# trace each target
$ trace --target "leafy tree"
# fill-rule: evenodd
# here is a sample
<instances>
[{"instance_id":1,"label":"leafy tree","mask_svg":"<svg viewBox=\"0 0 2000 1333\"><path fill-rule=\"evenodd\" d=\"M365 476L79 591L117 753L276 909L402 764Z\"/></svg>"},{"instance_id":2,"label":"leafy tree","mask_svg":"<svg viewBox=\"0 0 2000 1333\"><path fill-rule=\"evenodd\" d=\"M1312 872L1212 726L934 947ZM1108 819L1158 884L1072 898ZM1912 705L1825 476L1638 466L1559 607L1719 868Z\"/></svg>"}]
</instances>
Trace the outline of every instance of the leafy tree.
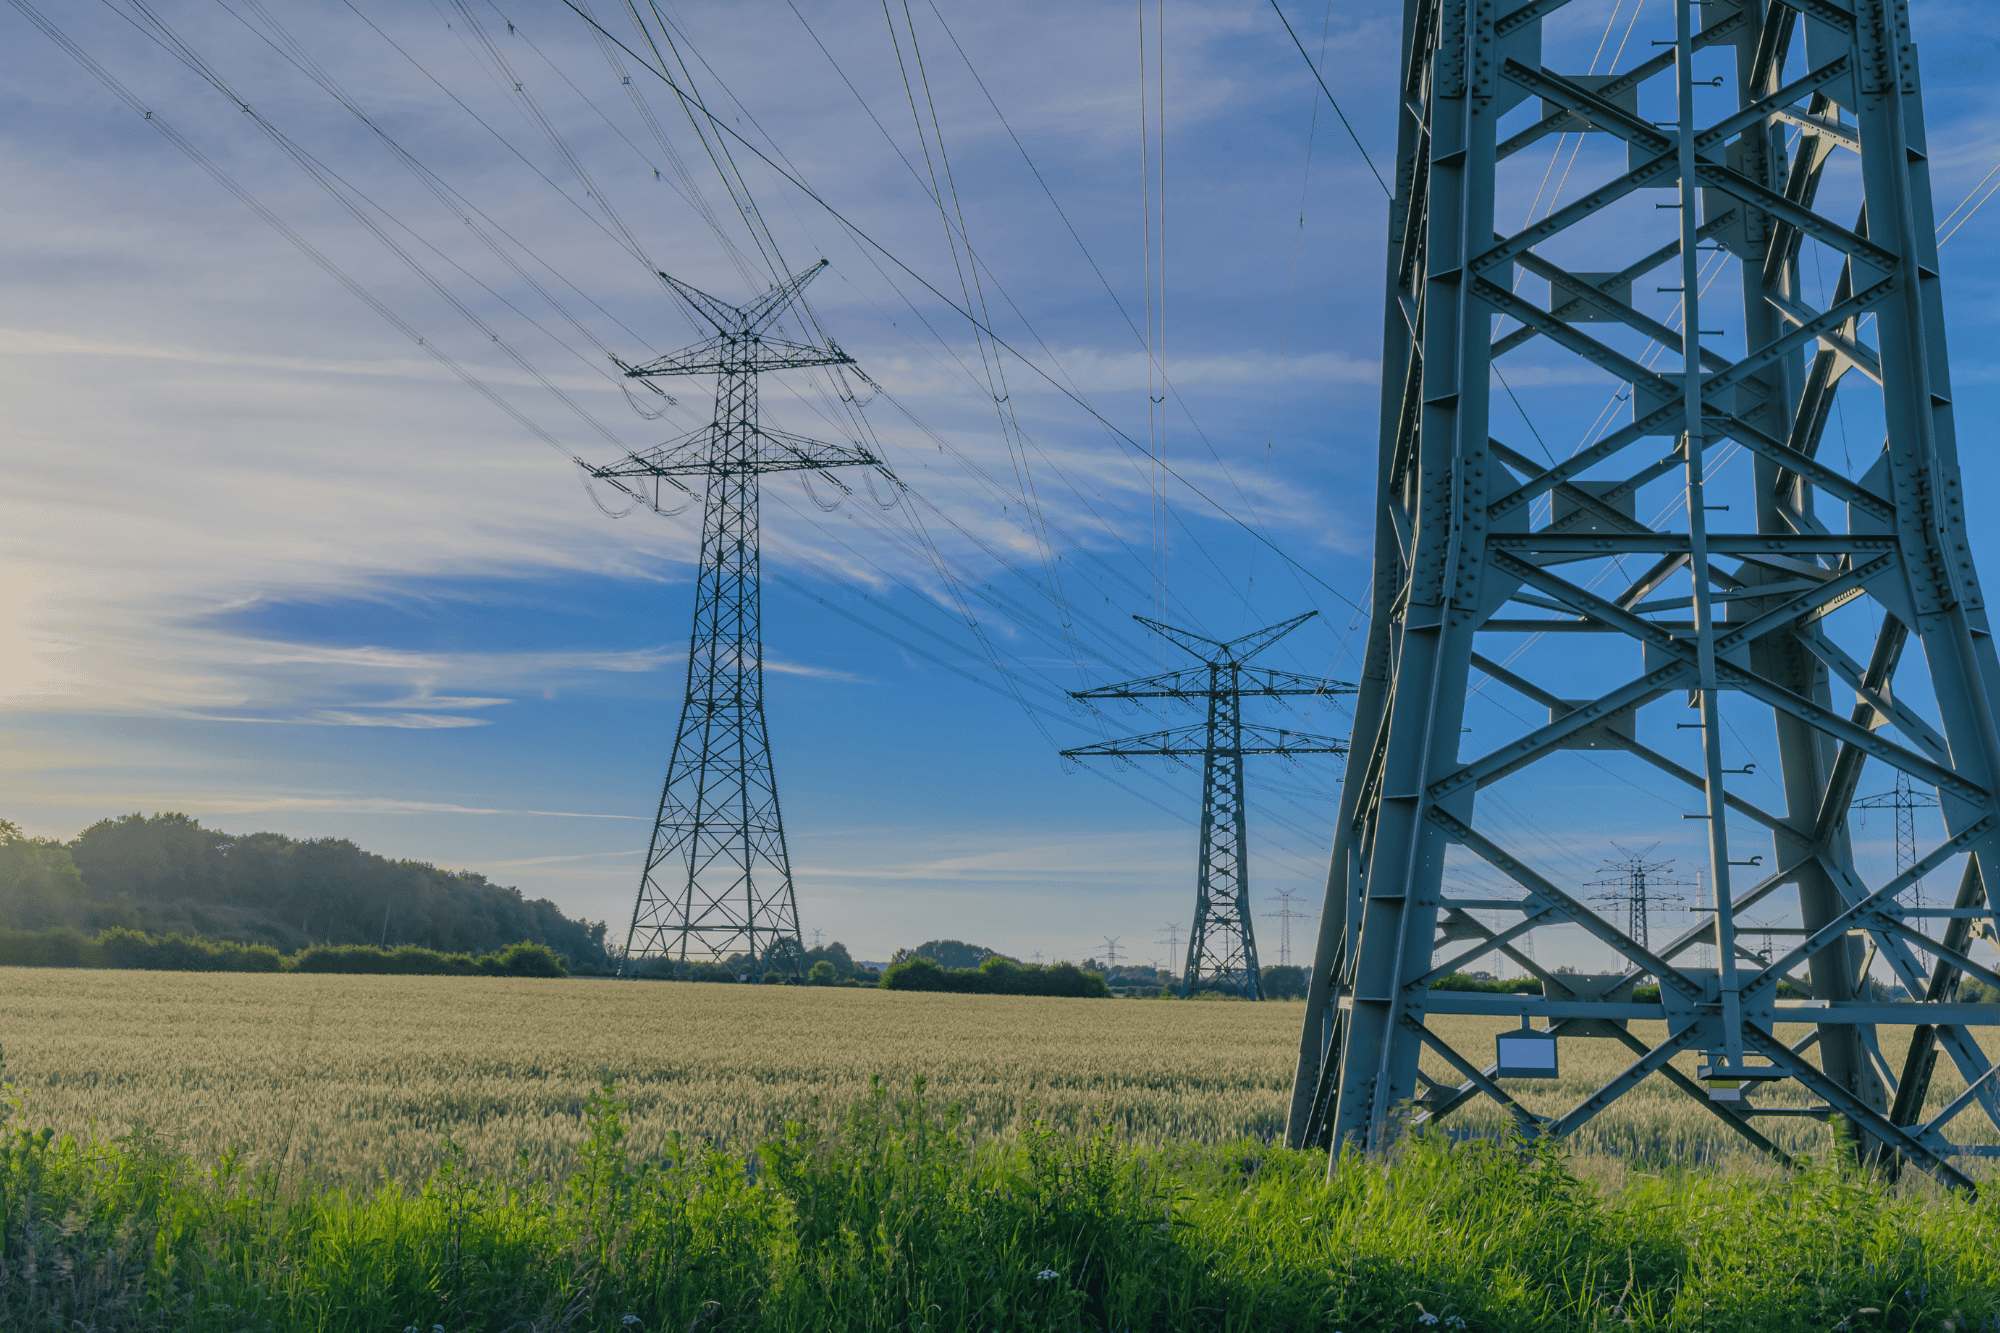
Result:
<instances>
[{"instance_id":1,"label":"leafy tree","mask_svg":"<svg viewBox=\"0 0 2000 1333\"><path fill-rule=\"evenodd\" d=\"M1264 995L1272 999L1292 999L1305 998L1307 987L1305 968L1293 965L1275 965L1262 968L1260 974L1261 987Z\"/></svg>"},{"instance_id":2,"label":"leafy tree","mask_svg":"<svg viewBox=\"0 0 2000 1333\"><path fill-rule=\"evenodd\" d=\"M70 844L23 838L14 826L0 821L0 928L101 930L120 927L157 936L182 936L268 945L289 954L310 945L408 944L449 953L493 954L520 940L546 946L573 968L607 969L603 924L572 920L547 900L534 900L474 873L448 871L420 861L390 861L340 839L295 840L275 833L234 835L204 827L184 813L134 814L95 823Z\"/></svg>"},{"instance_id":3,"label":"leafy tree","mask_svg":"<svg viewBox=\"0 0 2000 1333\"><path fill-rule=\"evenodd\" d=\"M18 930L40 930L72 924L72 905L83 896L83 882L67 848L56 840L29 838L12 822L0 819L0 927Z\"/></svg>"},{"instance_id":4,"label":"leafy tree","mask_svg":"<svg viewBox=\"0 0 2000 1333\"><path fill-rule=\"evenodd\" d=\"M977 968L991 957L998 956L994 950L957 940L932 940L913 949L898 949L890 961L892 966L913 957L927 958L946 969Z\"/></svg>"},{"instance_id":5,"label":"leafy tree","mask_svg":"<svg viewBox=\"0 0 2000 1333\"><path fill-rule=\"evenodd\" d=\"M879 984L883 989L967 993L1108 998L1112 995L1102 976L1064 961L1049 965L1024 965L998 955L989 955L977 968L947 969L926 956L917 953L885 969Z\"/></svg>"},{"instance_id":6,"label":"leafy tree","mask_svg":"<svg viewBox=\"0 0 2000 1333\"><path fill-rule=\"evenodd\" d=\"M843 943L836 941L826 946L807 950L803 957L808 966L808 973L819 961L826 961L832 965L838 978L845 979L855 976L859 969Z\"/></svg>"},{"instance_id":7,"label":"leafy tree","mask_svg":"<svg viewBox=\"0 0 2000 1333\"><path fill-rule=\"evenodd\" d=\"M835 966L830 960L822 959L813 963L807 974L808 984L819 986L832 986L841 978Z\"/></svg>"}]
</instances>

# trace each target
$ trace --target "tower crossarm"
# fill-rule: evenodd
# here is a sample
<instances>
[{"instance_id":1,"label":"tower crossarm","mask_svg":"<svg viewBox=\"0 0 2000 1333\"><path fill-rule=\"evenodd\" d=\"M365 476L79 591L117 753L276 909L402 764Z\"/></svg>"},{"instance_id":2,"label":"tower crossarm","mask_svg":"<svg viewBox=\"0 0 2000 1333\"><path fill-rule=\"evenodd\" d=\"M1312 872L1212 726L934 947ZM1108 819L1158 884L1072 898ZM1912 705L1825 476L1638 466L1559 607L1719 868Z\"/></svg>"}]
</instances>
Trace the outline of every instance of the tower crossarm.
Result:
<instances>
[{"instance_id":1,"label":"tower crossarm","mask_svg":"<svg viewBox=\"0 0 2000 1333\"><path fill-rule=\"evenodd\" d=\"M657 275L698 315L716 327L720 333L759 334L797 299L802 290L828 266L828 261L823 258L769 289L746 307L733 306L662 271Z\"/></svg>"},{"instance_id":2,"label":"tower crossarm","mask_svg":"<svg viewBox=\"0 0 2000 1333\"><path fill-rule=\"evenodd\" d=\"M833 444L766 428L760 428L756 431L759 447L756 467L759 472L813 470L836 467L878 465L883 461L859 443Z\"/></svg>"},{"instance_id":3,"label":"tower crossarm","mask_svg":"<svg viewBox=\"0 0 2000 1333\"><path fill-rule=\"evenodd\" d=\"M1079 700L1121 698L1206 698L1220 690L1248 697L1335 695L1354 694L1358 688L1349 682L1308 676L1275 668L1253 667L1240 668L1236 684L1227 687L1214 682L1209 667L1181 669L1150 677L1069 693Z\"/></svg>"},{"instance_id":4,"label":"tower crossarm","mask_svg":"<svg viewBox=\"0 0 2000 1333\"><path fill-rule=\"evenodd\" d=\"M719 337L636 366L613 358L627 378L687 376L722 373L755 373L857 363L836 345L820 348L769 337L724 337Z\"/></svg>"},{"instance_id":5,"label":"tower crossarm","mask_svg":"<svg viewBox=\"0 0 2000 1333\"><path fill-rule=\"evenodd\" d=\"M714 427L709 426L602 467L588 469L590 476L603 479L637 476L671 477L745 471L766 472L820 470L838 467L879 465L882 460L860 444L833 444L763 427L752 428L756 446L741 457L727 456L713 447Z\"/></svg>"},{"instance_id":6,"label":"tower crossarm","mask_svg":"<svg viewBox=\"0 0 2000 1333\"><path fill-rule=\"evenodd\" d=\"M1345 754L1348 746L1343 741L1310 733L1253 723L1242 723L1240 747L1212 744L1207 726L1197 723L1142 735L1063 750L1064 757L1075 758L1151 755L1199 757L1209 755L1231 758L1248 755Z\"/></svg>"},{"instance_id":7,"label":"tower crossarm","mask_svg":"<svg viewBox=\"0 0 2000 1333\"><path fill-rule=\"evenodd\" d=\"M1851 808L1872 809L1910 807L1919 808L1935 808L1940 804L1935 793L1921 792L1898 793L1888 792L1855 799L1851 803Z\"/></svg>"},{"instance_id":8,"label":"tower crossarm","mask_svg":"<svg viewBox=\"0 0 2000 1333\"><path fill-rule=\"evenodd\" d=\"M1133 619L1160 634L1210 666L1246 663L1248 659L1285 636L1318 613L1314 611L1308 611L1281 623L1263 628L1229 641L1218 641L1135 614Z\"/></svg>"}]
</instances>

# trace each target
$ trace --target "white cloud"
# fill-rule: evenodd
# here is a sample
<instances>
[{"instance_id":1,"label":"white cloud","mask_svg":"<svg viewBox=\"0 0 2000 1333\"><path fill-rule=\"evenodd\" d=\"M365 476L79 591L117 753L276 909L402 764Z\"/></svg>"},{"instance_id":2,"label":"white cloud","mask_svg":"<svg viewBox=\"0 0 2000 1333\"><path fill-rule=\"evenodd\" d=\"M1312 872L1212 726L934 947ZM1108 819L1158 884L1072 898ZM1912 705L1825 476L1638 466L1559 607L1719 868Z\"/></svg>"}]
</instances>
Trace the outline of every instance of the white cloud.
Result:
<instances>
[{"instance_id":1,"label":"white cloud","mask_svg":"<svg viewBox=\"0 0 2000 1333\"><path fill-rule=\"evenodd\" d=\"M375 714L322 710L303 717L274 720L321 726L378 727L425 730L490 725L487 719L447 715L415 713Z\"/></svg>"}]
</instances>

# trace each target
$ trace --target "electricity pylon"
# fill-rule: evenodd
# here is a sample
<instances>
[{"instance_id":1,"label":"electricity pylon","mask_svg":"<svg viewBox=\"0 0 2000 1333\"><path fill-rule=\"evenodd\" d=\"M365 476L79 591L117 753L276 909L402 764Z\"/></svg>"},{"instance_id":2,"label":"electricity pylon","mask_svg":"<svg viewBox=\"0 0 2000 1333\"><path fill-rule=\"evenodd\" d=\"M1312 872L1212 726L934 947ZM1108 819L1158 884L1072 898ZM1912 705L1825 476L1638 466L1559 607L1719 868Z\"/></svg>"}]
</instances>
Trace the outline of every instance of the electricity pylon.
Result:
<instances>
[{"instance_id":1,"label":"electricity pylon","mask_svg":"<svg viewBox=\"0 0 2000 1333\"><path fill-rule=\"evenodd\" d=\"M1894 775L1894 785L1891 791L1854 799L1851 809L1889 809L1895 810L1896 832L1896 864L1898 873L1908 870L1917 860L1917 844L1914 811L1921 808L1935 808L1940 804L1935 793L1920 793L1916 791L1907 773L1897 770ZM1925 906L1922 877L1912 885L1913 902L1919 907Z\"/></svg>"},{"instance_id":2,"label":"electricity pylon","mask_svg":"<svg viewBox=\"0 0 2000 1333\"><path fill-rule=\"evenodd\" d=\"M1347 746L1333 739L1241 721L1241 698L1352 694L1353 685L1249 664L1248 660L1317 613L1311 612L1224 643L1137 616L1132 617L1194 655L1203 665L1071 694L1078 700L1164 698L1206 701L1206 721L1146 735L1063 750L1068 758L1151 755L1203 758L1202 808L1195 906L1180 992L1184 999L1206 982L1260 1000L1262 993L1249 901L1248 852L1243 757L1247 754L1342 754Z\"/></svg>"},{"instance_id":3,"label":"electricity pylon","mask_svg":"<svg viewBox=\"0 0 2000 1333\"><path fill-rule=\"evenodd\" d=\"M1273 895L1280 903L1280 911L1268 914L1280 921L1280 966L1291 966L1291 921L1304 918L1309 914L1297 910L1296 904L1301 901L1300 895L1290 889L1280 891Z\"/></svg>"},{"instance_id":4,"label":"electricity pylon","mask_svg":"<svg viewBox=\"0 0 2000 1333\"><path fill-rule=\"evenodd\" d=\"M1650 847L1636 853L1619 845L1624 860L1605 859L1605 872L1601 878L1586 883L1585 887L1606 887L1610 892L1593 896L1592 901L1625 908L1626 934L1643 948L1650 948L1650 907L1680 901L1679 895L1663 895L1656 891L1665 887L1687 887L1694 881L1665 877L1663 873L1673 867L1672 859L1649 862L1644 858L1654 849Z\"/></svg>"},{"instance_id":5,"label":"electricity pylon","mask_svg":"<svg viewBox=\"0 0 2000 1333\"><path fill-rule=\"evenodd\" d=\"M2000 664L1972 553L1957 453L1927 144L1909 0L1674 0L1640 10L1625 69L1568 76L1544 65L1593 48L1617 0L1405 0L1393 112L1400 139L1389 213L1371 625L1287 1132L1291 1144L1370 1149L1484 1096L1530 1134L1569 1134L1653 1074L1666 1078L1762 1150L1755 1102L1712 1099L1671 1060L1697 1052L1724 1094L1789 1078L1844 1121L1863 1151L1969 1189L1949 1121L1975 1107L2000 1126L2000 1091L1977 1033L2000 1008L1952 1003L1960 976L2000 977L1970 949L1995 923L1986 877L2000 872ZM1586 750L1687 798L1661 841L1700 832L1715 912L1651 949L1559 887L1544 853L1652 818L1566 752ZM1540 1019L1558 1038L1616 1040L1633 1054L1630 1066L1555 1117L1528 1111L1434 1014ZM1946 838L1896 875L1870 883L1855 864L1846 827L1852 797L1871 762L1938 790ZM1575 925L1614 953L1618 970L1595 978L1546 970L1539 998L1433 991L1427 982L1545 929ZM1543 384L1605 383L1574 415L1580 439L1545 463L1495 437L1511 430L1492 395L1498 360L1524 349ZM1518 924L1479 933L1438 957L1442 872L1470 857L1521 887ZM1524 150L1567 132L1584 144L1561 206L1507 234L1495 198L1530 198L1549 161ZM1820 449L1837 393L1866 393L1886 424L1882 451ZM1724 766L1734 736L1774 728L1781 760L1773 802ZM1940 938L1923 937L1907 892L1947 863L1961 874ZM1789 947L1767 963L1739 958L1736 919L1782 916ZM1464 728L1473 671L1546 713L1518 723L1482 702L1471 733ZM1534 804L1535 841L1482 817L1480 793L1504 783L1508 802ZM1914 1000L1878 1003L1863 984L1864 936ZM1940 1052L1969 1089L1934 1114L1924 1107ZM1899 1072L1879 1067L1877 1025L1915 1028ZM1732 840L1769 836L1769 867L1739 874ZM1803 968L1812 1001L1780 1000L1778 978ZM1450 1064L1461 1082L1419 1080L1420 1053ZM1717 968L1683 968L1675 960L1712 941ZM1813 1025L1811 1052L1779 1035L1788 1022ZM1703 296L1710 282L1739 291L1737 311ZM1641 1003L1633 987L1650 974L1661 993Z\"/></svg>"},{"instance_id":6,"label":"electricity pylon","mask_svg":"<svg viewBox=\"0 0 2000 1333\"><path fill-rule=\"evenodd\" d=\"M740 308L660 275L717 334L697 346L637 366L619 365L630 379L715 374L715 416L709 425L590 473L644 494L659 507L662 481L685 492L679 477L700 477L706 482L700 559L685 694L626 942L626 963L657 956L686 962L691 948L717 959L739 948L757 964L797 975L803 953L792 875L779 806L764 707L759 568L759 478L763 473L880 464L880 460L858 444L827 444L764 427L758 422L758 375L771 371L855 364L838 346L816 347L785 341L768 331L827 263L824 259Z\"/></svg>"}]
</instances>

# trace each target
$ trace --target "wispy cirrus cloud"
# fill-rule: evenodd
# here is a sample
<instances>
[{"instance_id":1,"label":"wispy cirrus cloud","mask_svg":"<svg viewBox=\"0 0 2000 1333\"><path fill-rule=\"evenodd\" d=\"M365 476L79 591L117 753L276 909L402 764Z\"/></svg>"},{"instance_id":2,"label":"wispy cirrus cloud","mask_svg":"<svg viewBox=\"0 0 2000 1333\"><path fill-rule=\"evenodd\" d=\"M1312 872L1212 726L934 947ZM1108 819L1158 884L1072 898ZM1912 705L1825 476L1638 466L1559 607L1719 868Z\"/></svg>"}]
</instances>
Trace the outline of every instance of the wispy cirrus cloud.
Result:
<instances>
[{"instance_id":1,"label":"wispy cirrus cloud","mask_svg":"<svg viewBox=\"0 0 2000 1333\"><path fill-rule=\"evenodd\" d=\"M334 710L321 710L304 716L279 720L314 726L379 727L421 730L485 726L490 724L487 719L462 716L405 712L397 713L365 713Z\"/></svg>"}]
</instances>

